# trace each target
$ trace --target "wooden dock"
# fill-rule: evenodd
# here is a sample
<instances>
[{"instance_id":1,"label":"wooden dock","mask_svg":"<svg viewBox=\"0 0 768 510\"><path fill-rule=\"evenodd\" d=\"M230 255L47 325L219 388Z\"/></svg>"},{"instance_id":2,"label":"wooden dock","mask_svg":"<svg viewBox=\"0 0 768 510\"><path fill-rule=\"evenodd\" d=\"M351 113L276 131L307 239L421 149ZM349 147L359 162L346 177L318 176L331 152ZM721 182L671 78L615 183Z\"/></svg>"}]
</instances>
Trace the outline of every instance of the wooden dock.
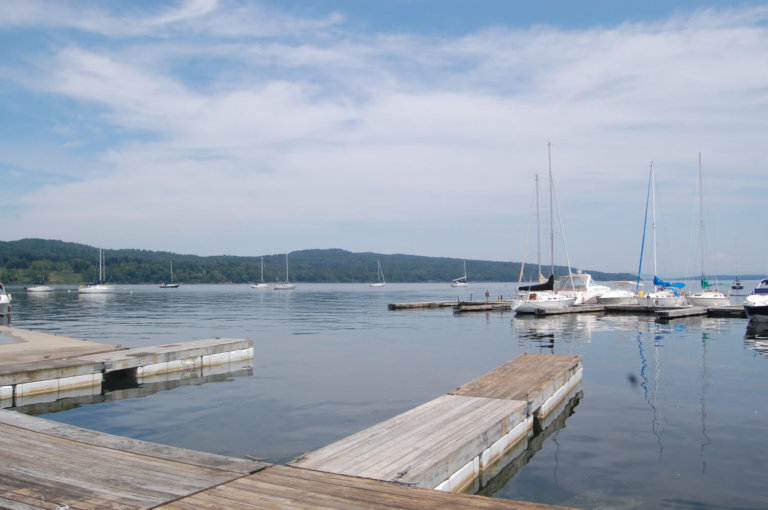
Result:
<instances>
[{"instance_id":1,"label":"wooden dock","mask_svg":"<svg viewBox=\"0 0 768 510\"><path fill-rule=\"evenodd\" d=\"M495 300L491 301L465 301L454 303L453 311L457 314L479 312L498 311L502 312L507 311L511 311L511 302L506 300Z\"/></svg>"},{"instance_id":2,"label":"wooden dock","mask_svg":"<svg viewBox=\"0 0 768 510\"><path fill-rule=\"evenodd\" d=\"M392 303L388 304L388 310L404 310L425 309L454 307L460 302L456 300L454 301L444 301L422 302L398 303Z\"/></svg>"},{"instance_id":3,"label":"wooden dock","mask_svg":"<svg viewBox=\"0 0 768 510\"><path fill-rule=\"evenodd\" d=\"M214 371L214 367L253 358L252 341L245 339L212 339L133 349L22 329L0 326L0 335L4 339L0 346L0 408L18 407L43 401L53 401L69 396L93 395L101 392L103 382L110 377L127 376L134 378L139 382L153 377L197 371L202 375Z\"/></svg>"},{"instance_id":4,"label":"wooden dock","mask_svg":"<svg viewBox=\"0 0 768 510\"><path fill-rule=\"evenodd\" d=\"M434 401L301 458L285 467L165 446L97 432L0 409L0 508L21 509L158 508L176 510L208 508L247 509L308 509L320 507L331 509L443 509L555 509L547 505L453 493L467 487L467 480L498 468L499 460L529 435L533 420L544 419L582 381L581 357L546 354L526 354ZM326 468L331 461L348 466L350 473L333 472Z\"/></svg>"},{"instance_id":5,"label":"wooden dock","mask_svg":"<svg viewBox=\"0 0 768 510\"><path fill-rule=\"evenodd\" d=\"M547 354L525 354L490 373L430 402L292 461L289 465L321 471L404 483L419 487L461 492L472 486L476 479L532 432L534 416L545 417L582 379L581 357Z\"/></svg>"},{"instance_id":6,"label":"wooden dock","mask_svg":"<svg viewBox=\"0 0 768 510\"><path fill-rule=\"evenodd\" d=\"M660 307L649 305L590 305L577 305L560 309L539 309L534 315L542 317L567 314L590 313L602 313L641 315L654 315L658 321L667 321L679 318L698 316L734 318L746 318L746 314L742 306L735 305L720 307L683 306L677 307Z\"/></svg>"}]
</instances>

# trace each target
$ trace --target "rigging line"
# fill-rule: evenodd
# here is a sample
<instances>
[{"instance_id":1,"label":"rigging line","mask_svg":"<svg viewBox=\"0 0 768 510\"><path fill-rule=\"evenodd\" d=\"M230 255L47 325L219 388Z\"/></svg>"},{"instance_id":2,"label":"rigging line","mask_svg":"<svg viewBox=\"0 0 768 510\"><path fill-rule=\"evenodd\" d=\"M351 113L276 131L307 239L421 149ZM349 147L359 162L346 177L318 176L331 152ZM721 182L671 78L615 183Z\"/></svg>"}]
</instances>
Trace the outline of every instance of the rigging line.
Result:
<instances>
[{"instance_id":1,"label":"rigging line","mask_svg":"<svg viewBox=\"0 0 768 510\"><path fill-rule=\"evenodd\" d=\"M638 294L641 277L644 248L647 229L648 210L649 206L651 192L652 178L652 174L649 172L648 187L646 201L645 214L644 218L643 231L639 264L638 271L635 294Z\"/></svg>"}]
</instances>

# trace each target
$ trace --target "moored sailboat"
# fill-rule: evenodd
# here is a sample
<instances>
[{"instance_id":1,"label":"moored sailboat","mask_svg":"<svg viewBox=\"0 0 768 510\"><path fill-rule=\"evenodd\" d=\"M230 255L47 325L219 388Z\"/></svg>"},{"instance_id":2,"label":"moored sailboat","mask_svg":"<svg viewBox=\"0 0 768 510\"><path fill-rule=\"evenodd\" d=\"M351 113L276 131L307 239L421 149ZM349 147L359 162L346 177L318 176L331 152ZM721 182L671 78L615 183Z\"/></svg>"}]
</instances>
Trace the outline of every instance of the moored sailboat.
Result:
<instances>
[{"instance_id":1,"label":"moored sailboat","mask_svg":"<svg viewBox=\"0 0 768 510\"><path fill-rule=\"evenodd\" d=\"M701 261L701 291L688 296L688 301L690 305L711 307L714 306L726 306L730 305L730 301L727 296L717 289L716 284L712 284L706 279L704 270L705 252L705 238L703 212L703 191L701 161L701 153L699 153L698 162L699 193L700 225Z\"/></svg>"},{"instance_id":2,"label":"moored sailboat","mask_svg":"<svg viewBox=\"0 0 768 510\"><path fill-rule=\"evenodd\" d=\"M173 275L173 268L172 261L171 259L170 266L170 282L162 282L159 287L162 288L177 288L180 286L180 282L174 282Z\"/></svg>"},{"instance_id":3,"label":"moored sailboat","mask_svg":"<svg viewBox=\"0 0 768 510\"><path fill-rule=\"evenodd\" d=\"M654 275L653 277L654 291L644 295L644 304L651 306L664 307L678 307L687 305L685 297L681 295L678 289L682 289L685 285L684 283L672 282L667 282L660 279L657 275L657 251L656 228L655 180L655 168L652 160L650 168L649 183L646 205L646 222L647 220L648 205L649 199L652 204L653 262ZM642 270L642 255L644 246L645 234L645 226L644 224L643 239L643 245L641 249L640 265L638 273L638 286L639 284L639 275Z\"/></svg>"},{"instance_id":4,"label":"moored sailboat","mask_svg":"<svg viewBox=\"0 0 768 510\"><path fill-rule=\"evenodd\" d=\"M370 287L382 287L386 285L386 284L380 262L377 258L377 277L370 285Z\"/></svg>"},{"instance_id":5,"label":"moored sailboat","mask_svg":"<svg viewBox=\"0 0 768 510\"><path fill-rule=\"evenodd\" d=\"M295 284L292 284L289 279L288 264L288 255L286 252L285 256L286 270L286 278L284 282L279 282L274 285L272 290L291 290L295 289Z\"/></svg>"},{"instance_id":6,"label":"moored sailboat","mask_svg":"<svg viewBox=\"0 0 768 510\"><path fill-rule=\"evenodd\" d=\"M263 257L261 257L261 278L259 282L251 282L250 285L251 288L264 289L270 287L265 283L264 278L264 268Z\"/></svg>"},{"instance_id":7,"label":"moored sailboat","mask_svg":"<svg viewBox=\"0 0 768 510\"><path fill-rule=\"evenodd\" d=\"M466 261L465 260L463 264L464 268L464 272L463 276L456 278L452 280L451 285L453 287L466 287L468 286L467 277L466 265Z\"/></svg>"},{"instance_id":8,"label":"moored sailboat","mask_svg":"<svg viewBox=\"0 0 768 510\"><path fill-rule=\"evenodd\" d=\"M103 280L103 262L104 262L102 249L99 249L99 259L98 280L92 283L80 285L78 289L78 293L89 294L114 293L116 289L115 285L108 283Z\"/></svg>"}]
</instances>

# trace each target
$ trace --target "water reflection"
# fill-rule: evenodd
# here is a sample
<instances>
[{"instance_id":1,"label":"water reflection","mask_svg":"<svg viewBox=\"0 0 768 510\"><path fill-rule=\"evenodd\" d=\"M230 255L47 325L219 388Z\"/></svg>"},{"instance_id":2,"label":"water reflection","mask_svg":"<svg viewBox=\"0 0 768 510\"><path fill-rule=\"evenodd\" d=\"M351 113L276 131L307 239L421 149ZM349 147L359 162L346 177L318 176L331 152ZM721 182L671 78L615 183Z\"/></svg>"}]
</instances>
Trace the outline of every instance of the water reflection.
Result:
<instances>
[{"instance_id":1,"label":"water reflection","mask_svg":"<svg viewBox=\"0 0 768 510\"><path fill-rule=\"evenodd\" d=\"M583 389L579 386L572 391L570 395L564 399L559 408L548 415L543 421L535 420L533 432L526 441L522 441L520 445L511 451L496 464L496 469L491 468L485 471L482 478L478 480L475 494L486 496L492 496L505 487L509 481L515 477L519 471L529 463L537 452L541 450L545 441L565 427L566 421L573 413L583 397Z\"/></svg>"},{"instance_id":2,"label":"water reflection","mask_svg":"<svg viewBox=\"0 0 768 510\"><path fill-rule=\"evenodd\" d=\"M760 322L753 320L748 321L744 339L745 346L752 350L757 354L768 358L768 325L764 322Z\"/></svg>"},{"instance_id":3,"label":"water reflection","mask_svg":"<svg viewBox=\"0 0 768 510\"><path fill-rule=\"evenodd\" d=\"M55 393L48 393L0 401L0 408L6 408L26 414L39 415L70 410L84 405L147 397L156 393L186 386L196 386L207 383L230 381L234 377L253 376L252 361L238 361L214 366L204 365L195 370L164 373L149 377L137 378L132 370L130 375L120 374L116 377L107 379L102 383L91 387L81 388Z\"/></svg>"}]
</instances>

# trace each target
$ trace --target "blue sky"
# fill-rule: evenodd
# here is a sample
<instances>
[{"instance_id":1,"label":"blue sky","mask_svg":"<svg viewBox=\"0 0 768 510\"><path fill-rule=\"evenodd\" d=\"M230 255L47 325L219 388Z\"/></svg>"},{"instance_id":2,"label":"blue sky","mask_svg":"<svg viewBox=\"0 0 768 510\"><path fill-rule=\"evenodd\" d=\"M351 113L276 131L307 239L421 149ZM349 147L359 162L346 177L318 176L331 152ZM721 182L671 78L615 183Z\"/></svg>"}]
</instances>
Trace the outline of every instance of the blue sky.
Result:
<instances>
[{"instance_id":1,"label":"blue sky","mask_svg":"<svg viewBox=\"0 0 768 510\"><path fill-rule=\"evenodd\" d=\"M535 173L542 181L542 244L549 242L547 142L552 142L552 167L559 211L556 263L565 264L562 233L573 268L631 272L637 269L650 162L656 165L658 273L663 276L699 274L698 154L702 152L706 272L768 272L768 244L761 234L768 180L768 2L706 2L328 1L52 2L30 0L3 2L0 6L0 175L2 189L0 239L51 238L109 248L135 248L199 254L262 255L315 247L493 260L535 261L535 229L529 234ZM651 257L646 257L644 273L653 273Z\"/></svg>"}]
</instances>

